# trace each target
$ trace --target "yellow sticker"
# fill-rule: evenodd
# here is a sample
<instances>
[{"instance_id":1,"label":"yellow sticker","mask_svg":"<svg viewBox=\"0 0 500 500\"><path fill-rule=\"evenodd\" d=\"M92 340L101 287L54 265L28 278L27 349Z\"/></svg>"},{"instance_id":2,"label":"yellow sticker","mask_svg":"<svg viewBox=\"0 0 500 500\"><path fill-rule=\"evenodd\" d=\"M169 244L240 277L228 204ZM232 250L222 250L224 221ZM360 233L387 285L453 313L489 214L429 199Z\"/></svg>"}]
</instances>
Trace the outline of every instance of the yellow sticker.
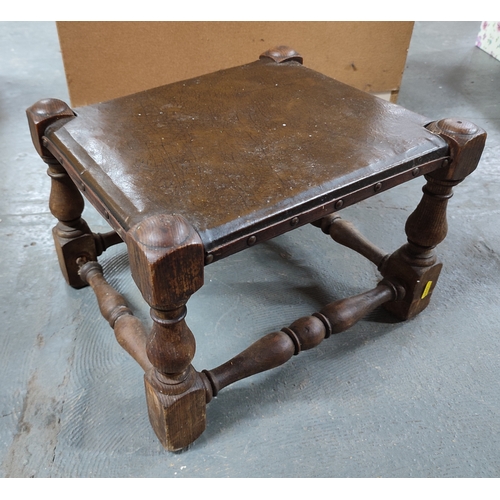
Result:
<instances>
[{"instance_id":1,"label":"yellow sticker","mask_svg":"<svg viewBox=\"0 0 500 500\"><path fill-rule=\"evenodd\" d=\"M421 299L423 299L428 295L431 288L433 282L432 281L428 281L423 292L421 296Z\"/></svg>"}]
</instances>

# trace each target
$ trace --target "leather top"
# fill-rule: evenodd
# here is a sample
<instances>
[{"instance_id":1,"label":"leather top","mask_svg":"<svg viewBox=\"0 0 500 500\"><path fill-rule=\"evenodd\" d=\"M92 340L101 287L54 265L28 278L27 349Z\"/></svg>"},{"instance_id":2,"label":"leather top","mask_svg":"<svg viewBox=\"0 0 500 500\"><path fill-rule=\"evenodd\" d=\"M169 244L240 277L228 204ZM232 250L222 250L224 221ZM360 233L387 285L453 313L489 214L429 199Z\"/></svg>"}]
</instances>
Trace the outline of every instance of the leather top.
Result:
<instances>
[{"instance_id":1,"label":"leather top","mask_svg":"<svg viewBox=\"0 0 500 500\"><path fill-rule=\"evenodd\" d=\"M352 88L305 67L295 61L280 63L264 58L256 62L153 89L110 101L75 109L76 117L63 124L54 124L45 135L71 166L73 177L78 176L118 222L124 232L144 218L161 213L182 215L199 233L207 251L318 207L362 188L446 155L449 148L443 139L424 128L429 120L408 110Z\"/></svg>"}]
</instances>

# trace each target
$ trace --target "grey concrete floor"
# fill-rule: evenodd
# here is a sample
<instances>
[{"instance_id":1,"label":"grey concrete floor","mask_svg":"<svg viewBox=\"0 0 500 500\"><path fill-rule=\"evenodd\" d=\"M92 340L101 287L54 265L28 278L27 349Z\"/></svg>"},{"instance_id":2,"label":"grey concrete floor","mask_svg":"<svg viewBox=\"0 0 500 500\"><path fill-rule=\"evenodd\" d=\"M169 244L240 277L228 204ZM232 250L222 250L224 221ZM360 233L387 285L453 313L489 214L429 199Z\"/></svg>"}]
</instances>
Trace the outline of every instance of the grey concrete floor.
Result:
<instances>
[{"instance_id":1,"label":"grey concrete floor","mask_svg":"<svg viewBox=\"0 0 500 500\"><path fill-rule=\"evenodd\" d=\"M0 23L0 176L0 475L7 477L496 477L500 476L500 216L500 63L473 46L480 22L416 23L398 103L433 119L456 116L472 120L490 133L479 169L459 187L450 203L449 236L438 249L445 266L430 306L420 316L406 323L395 322L386 312L377 311L351 329L294 358L282 367L240 382L222 391L208 406L208 429L188 450L170 454L162 449L148 423L141 370L116 343L112 332L100 315L91 289L71 290L61 278L51 240L53 219L47 208L49 179L31 144L24 112L33 102L48 96L69 101L54 23ZM211 368L232 357L258 338L312 312L329 301L373 288L378 278L373 266L309 225L206 268L206 285L189 302L188 321L197 338L196 369ZM421 179L382 194L342 212L376 243L391 252L404 242L404 222L420 198ZM124 293L139 316L148 323L148 312L129 275L124 247L114 247L101 259L110 282ZM92 208L83 215L96 232L108 229Z\"/></svg>"}]
</instances>

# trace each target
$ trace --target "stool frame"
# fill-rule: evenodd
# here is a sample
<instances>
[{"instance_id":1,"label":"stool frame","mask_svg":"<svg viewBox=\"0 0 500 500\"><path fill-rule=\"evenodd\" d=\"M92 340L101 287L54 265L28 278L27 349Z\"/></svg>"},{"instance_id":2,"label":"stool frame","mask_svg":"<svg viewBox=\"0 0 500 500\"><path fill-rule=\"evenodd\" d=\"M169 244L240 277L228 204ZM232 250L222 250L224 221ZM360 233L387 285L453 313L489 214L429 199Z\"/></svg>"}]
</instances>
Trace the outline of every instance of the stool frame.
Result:
<instances>
[{"instance_id":1,"label":"stool frame","mask_svg":"<svg viewBox=\"0 0 500 500\"><path fill-rule=\"evenodd\" d=\"M371 290L356 296L336 301L280 330L266 335L230 360L213 369L198 371L191 365L195 352L195 339L185 320L188 300L203 284L204 267L214 261L214 254L206 251L199 234L186 218L178 214L160 213L142 220L126 230L111 216L81 180L70 161L51 139L48 132L75 118L75 111L58 99L43 99L27 109L27 114L34 146L48 168L51 184L49 208L58 222L52 232L62 273L69 285L77 289L90 285L95 292L102 314L113 329L119 343L143 368L148 411L151 424L162 445L172 451L183 449L197 439L206 428L206 405L224 388L242 379L279 366L302 351L313 348L330 336L347 330L373 310L382 305L399 319L408 320L423 311L429 303L442 267L434 249L447 235L446 211L454 188L476 169L487 136L482 129L465 120L450 118L427 124L426 128L444 140L449 148L446 154L399 176L366 186L331 203L320 217L316 211L289 219L287 231L306 223L312 223L335 241L361 254L376 266L381 276L379 283ZM349 222L337 215L341 209L369 196L422 175L426 176L422 199L405 224L407 243L391 254L373 245ZM133 277L145 300L150 305L153 324L150 333L128 306L124 297L111 287L104 277L98 258L109 246L126 242ZM94 234L81 216L84 208L83 193L114 229L106 234ZM293 49L278 47L262 55L278 64L292 60L302 63L302 59ZM264 235L247 237L244 247L285 232L269 226ZM222 249L217 259L229 254Z\"/></svg>"}]
</instances>

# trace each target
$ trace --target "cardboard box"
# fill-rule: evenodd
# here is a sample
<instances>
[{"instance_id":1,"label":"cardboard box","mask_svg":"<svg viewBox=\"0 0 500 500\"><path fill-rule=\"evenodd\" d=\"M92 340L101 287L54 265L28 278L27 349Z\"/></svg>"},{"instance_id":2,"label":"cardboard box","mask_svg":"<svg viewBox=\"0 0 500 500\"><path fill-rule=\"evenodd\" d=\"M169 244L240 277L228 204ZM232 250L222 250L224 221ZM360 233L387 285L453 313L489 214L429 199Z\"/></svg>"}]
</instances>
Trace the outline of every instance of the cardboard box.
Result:
<instances>
[{"instance_id":1,"label":"cardboard box","mask_svg":"<svg viewBox=\"0 0 500 500\"><path fill-rule=\"evenodd\" d=\"M385 94L395 101L401 81L414 22L58 22L57 26L72 107L80 106L114 98L173 82L257 60L261 53L277 45L290 45L302 55L306 66L365 91Z\"/></svg>"}]
</instances>

